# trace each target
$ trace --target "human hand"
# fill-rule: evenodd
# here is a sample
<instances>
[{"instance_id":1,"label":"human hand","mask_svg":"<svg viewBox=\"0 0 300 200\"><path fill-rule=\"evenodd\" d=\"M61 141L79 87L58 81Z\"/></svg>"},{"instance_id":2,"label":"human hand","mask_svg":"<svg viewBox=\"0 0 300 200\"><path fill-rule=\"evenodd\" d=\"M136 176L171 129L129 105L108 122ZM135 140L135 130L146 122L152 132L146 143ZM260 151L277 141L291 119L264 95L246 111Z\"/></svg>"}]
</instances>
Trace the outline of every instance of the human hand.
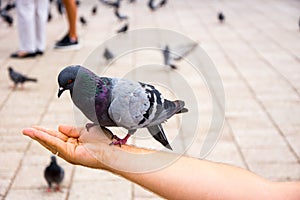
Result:
<instances>
[{"instance_id":1,"label":"human hand","mask_svg":"<svg viewBox=\"0 0 300 200\"><path fill-rule=\"evenodd\" d=\"M107 165L110 161L108 156L112 150L120 147L111 146L107 145L111 143L112 133L107 129L102 129L96 126L87 131L86 128L77 128L72 126L64 125L60 125L58 129L59 131L48 129L43 127L35 126L31 128L26 128L23 130L23 134L30 137L38 142L54 154L58 154L58 156L73 164L81 165L94 168L108 169Z\"/></svg>"}]
</instances>

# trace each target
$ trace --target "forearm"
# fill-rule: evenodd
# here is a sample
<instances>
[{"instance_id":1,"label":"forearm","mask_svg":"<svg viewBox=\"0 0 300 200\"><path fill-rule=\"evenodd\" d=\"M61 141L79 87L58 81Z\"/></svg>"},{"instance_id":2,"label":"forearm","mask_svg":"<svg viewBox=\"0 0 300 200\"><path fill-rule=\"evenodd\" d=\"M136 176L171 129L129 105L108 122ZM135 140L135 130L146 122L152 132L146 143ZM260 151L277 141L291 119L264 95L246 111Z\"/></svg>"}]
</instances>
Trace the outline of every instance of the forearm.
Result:
<instances>
[{"instance_id":1,"label":"forearm","mask_svg":"<svg viewBox=\"0 0 300 200\"><path fill-rule=\"evenodd\" d=\"M246 170L228 165L217 163L186 157L183 156L175 162L159 170L153 172L143 173L134 173L117 170L110 168L108 170L138 184L163 197L169 199L277 199L275 198L282 199L285 197L291 197L288 199L293 199L293 194L295 199L299 199L299 183L291 183L286 185L283 183L273 183L262 178ZM141 151L146 154L147 150L127 146L122 150L125 151L135 153ZM169 155L169 153L160 152L162 158ZM122 167L126 167L126 164Z\"/></svg>"}]
</instances>

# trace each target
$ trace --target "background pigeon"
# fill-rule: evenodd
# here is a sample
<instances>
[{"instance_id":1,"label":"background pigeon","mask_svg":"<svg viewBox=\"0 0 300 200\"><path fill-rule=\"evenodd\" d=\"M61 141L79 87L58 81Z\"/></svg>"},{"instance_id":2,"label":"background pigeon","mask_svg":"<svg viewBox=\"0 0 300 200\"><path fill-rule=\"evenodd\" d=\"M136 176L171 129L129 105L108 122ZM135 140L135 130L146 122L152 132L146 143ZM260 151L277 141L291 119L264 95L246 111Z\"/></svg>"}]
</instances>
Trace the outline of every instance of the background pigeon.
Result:
<instances>
[{"instance_id":1,"label":"background pigeon","mask_svg":"<svg viewBox=\"0 0 300 200\"><path fill-rule=\"evenodd\" d=\"M219 12L218 15L219 22L222 23L225 21L225 17L223 13L221 12Z\"/></svg>"},{"instance_id":2,"label":"background pigeon","mask_svg":"<svg viewBox=\"0 0 300 200\"><path fill-rule=\"evenodd\" d=\"M128 29L129 25L127 22L125 25L118 30L117 29L117 33L126 33Z\"/></svg>"},{"instance_id":3,"label":"background pigeon","mask_svg":"<svg viewBox=\"0 0 300 200\"><path fill-rule=\"evenodd\" d=\"M8 68L9 74L10 79L14 82L14 88L16 88L18 84L24 85L22 84L27 81L37 82L37 79L35 78L30 78L26 76L21 74L21 73L14 71L12 67L10 67Z\"/></svg>"},{"instance_id":4,"label":"background pigeon","mask_svg":"<svg viewBox=\"0 0 300 200\"><path fill-rule=\"evenodd\" d=\"M153 137L167 148L172 149L166 137L161 124L171 117L175 114L180 113L187 112L187 110L184 106L184 102L180 100L171 101L164 99L160 93L155 87L151 85L125 79L101 77L98 76L86 68L77 65L67 67L61 71L58 77L59 90L58 97L66 90L69 90L72 99L74 103L83 113L86 117L95 124L87 124L87 128L88 128L94 125L107 126L120 126L128 129L128 134L122 139L120 139L116 136L114 136L115 141L111 144L118 145L125 144L128 138L139 128L147 128Z\"/></svg>"},{"instance_id":5,"label":"background pigeon","mask_svg":"<svg viewBox=\"0 0 300 200\"><path fill-rule=\"evenodd\" d=\"M2 19L10 26L12 26L14 20L13 17L6 12L5 11L1 11L1 13L0 14Z\"/></svg>"},{"instance_id":6,"label":"background pigeon","mask_svg":"<svg viewBox=\"0 0 300 200\"><path fill-rule=\"evenodd\" d=\"M148 3L149 4L147 4L151 11L155 11L156 9L155 5L154 4L154 0L149 0Z\"/></svg>"},{"instance_id":7,"label":"background pigeon","mask_svg":"<svg viewBox=\"0 0 300 200\"><path fill-rule=\"evenodd\" d=\"M50 192L52 187L52 184L56 184L56 191L60 191L60 187L59 186L60 184L63 180L64 176L64 172L63 168L58 165L55 156L51 156L51 161L49 165L49 166L46 167L44 171L44 176L47 182L48 186L48 187L47 191Z\"/></svg>"},{"instance_id":8,"label":"background pigeon","mask_svg":"<svg viewBox=\"0 0 300 200\"><path fill-rule=\"evenodd\" d=\"M167 44L166 47L163 49L164 63L166 66L170 66L172 69L176 69L177 67L173 64L171 62L171 56L170 52L169 47Z\"/></svg>"},{"instance_id":9,"label":"background pigeon","mask_svg":"<svg viewBox=\"0 0 300 200\"><path fill-rule=\"evenodd\" d=\"M168 0L162 0L159 2L159 6L162 7L166 5L167 1Z\"/></svg>"},{"instance_id":10,"label":"background pigeon","mask_svg":"<svg viewBox=\"0 0 300 200\"><path fill-rule=\"evenodd\" d=\"M56 2L56 6L57 10L60 15L63 15L64 11L64 6L62 0L57 0Z\"/></svg>"},{"instance_id":11,"label":"background pigeon","mask_svg":"<svg viewBox=\"0 0 300 200\"><path fill-rule=\"evenodd\" d=\"M117 7L114 11L115 16L120 20L122 20L120 21L128 19L128 16L122 15L119 13L119 9Z\"/></svg>"},{"instance_id":12,"label":"background pigeon","mask_svg":"<svg viewBox=\"0 0 300 200\"><path fill-rule=\"evenodd\" d=\"M91 11L92 15L96 15L97 13L97 6L95 6L97 5L93 6Z\"/></svg>"},{"instance_id":13,"label":"background pigeon","mask_svg":"<svg viewBox=\"0 0 300 200\"><path fill-rule=\"evenodd\" d=\"M86 19L82 16L80 16L79 21L80 19L80 24L81 22L82 26L86 26L87 24L87 23Z\"/></svg>"},{"instance_id":14,"label":"background pigeon","mask_svg":"<svg viewBox=\"0 0 300 200\"><path fill-rule=\"evenodd\" d=\"M103 57L108 61L114 58L114 56L111 51L107 48L105 48L105 50L103 54Z\"/></svg>"},{"instance_id":15,"label":"background pigeon","mask_svg":"<svg viewBox=\"0 0 300 200\"><path fill-rule=\"evenodd\" d=\"M164 63L166 66L170 66L172 69L176 69L178 67L172 63L175 61L178 61L185 57L193 51L198 45L198 43L191 43L193 44L188 44L177 48L175 52L176 52L176 56L175 54L171 54L170 49L168 45L166 45L162 52L163 52Z\"/></svg>"}]
</instances>

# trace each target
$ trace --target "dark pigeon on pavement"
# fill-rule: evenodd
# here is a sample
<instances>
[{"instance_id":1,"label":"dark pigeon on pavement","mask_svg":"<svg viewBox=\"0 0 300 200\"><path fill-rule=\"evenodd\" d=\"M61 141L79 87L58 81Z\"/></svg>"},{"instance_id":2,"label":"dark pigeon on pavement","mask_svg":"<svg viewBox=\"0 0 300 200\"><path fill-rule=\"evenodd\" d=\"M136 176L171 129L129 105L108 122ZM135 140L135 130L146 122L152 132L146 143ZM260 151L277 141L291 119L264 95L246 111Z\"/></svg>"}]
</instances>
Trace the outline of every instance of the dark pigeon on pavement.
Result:
<instances>
[{"instance_id":1,"label":"dark pigeon on pavement","mask_svg":"<svg viewBox=\"0 0 300 200\"><path fill-rule=\"evenodd\" d=\"M47 191L50 192L52 192L51 191L53 184L56 184L56 188L55 189L56 191L60 191L60 185L64 178L64 169L57 164L56 158L55 156L51 156L51 161L49 165L49 166L46 167L44 171L44 176L48 185L48 187Z\"/></svg>"},{"instance_id":2,"label":"dark pigeon on pavement","mask_svg":"<svg viewBox=\"0 0 300 200\"><path fill-rule=\"evenodd\" d=\"M37 82L37 79L35 78L30 78L18 72L14 71L12 67L9 67L8 70L9 71L9 75L10 79L14 82L14 88L16 88L18 84L21 84L22 86L22 88L24 83L29 81L33 82Z\"/></svg>"}]
</instances>

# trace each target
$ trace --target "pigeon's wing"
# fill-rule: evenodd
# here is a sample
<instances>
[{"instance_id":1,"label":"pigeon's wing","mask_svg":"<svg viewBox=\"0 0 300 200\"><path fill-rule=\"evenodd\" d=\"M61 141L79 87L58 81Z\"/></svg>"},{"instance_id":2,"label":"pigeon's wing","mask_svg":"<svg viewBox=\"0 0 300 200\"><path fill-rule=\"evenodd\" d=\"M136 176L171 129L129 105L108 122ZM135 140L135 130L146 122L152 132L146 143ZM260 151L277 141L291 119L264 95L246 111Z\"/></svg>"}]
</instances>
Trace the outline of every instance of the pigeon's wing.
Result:
<instances>
[{"instance_id":1,"label":"pigeon's wing","mask_svg":"<svg viewBox=\"0 0 300 200\"><path fill-rule=\"evenodd\" d=\"M115 121L117 125L124 127L128 129L134 129L156 125L160 124L173 115L181 110L184 106L184 101L173 101L165 100L159 91L153 86L148 84L140 83L123 79L121 79L118 83L114 88L112 94L112 101L109 110L109 114L114 121Z\"/></svg>"},{"instance_id":2,"label":"pigeon's wing","mask_svg":"<svg viewBox=\"0 0 300 200\"><path fill-rule=\"evenodd\" d=\"M141 84L137 82L124 79L118 79L115 84L112 90L112 98L110 106L108 111L111 118L116 124L130 130L131 129L135 129L143 127L142 124L144 118L147 114L147 110L150 108L150 102L147 96L147 93L142 89Z\"/></svg>"},{"instance_id":3,"label":"pigeon's wing","mask_svg":"<svg viewBox=\"0 0 300 200\"><path fill-rule=\"evenodd\" d=\"M64 178L64 173L65 175L64 170L61 166L60 168L60 173L58 181L58 184L62 182Z\"/></svg>"},{"instance_id":4,"label":"pigeon's wing","mask_svg":"<svg viewBox=\"0 0 300 200\"><path fill-rule=\"evenodd\" d=\"M17 83L22 82L24 82L26 78L25 76L15 71L12 71L10 74L12 80Z\"/></svg>"},{"instance_id":5,"label":"pigeon's wing","mask_svg":"<svg viewBox=\"0 0 300 200\"><path fill-rule=\"evenodd\" d=\"M193 51L198 45L198 43L190 43L192 44L188 44L173 48L174 49L171 49L171 57L175 60L180 60L185 57ZM175 55L176 54L172 54L172 50L175 53L177 54Z\"/></svg>"},{"instance_id":6,"label":"pigeon's wing","mask_svg":"<svg viewBox=\"0 0 300 200\"><path fill-rule=\"evenodd\" d=\"M158 141L163 145L169 149L172 150L171 146L170 145L164 132L161 124L156 125L147 127L148 130L154 138Z\"/></svg>"}]
</instances>

